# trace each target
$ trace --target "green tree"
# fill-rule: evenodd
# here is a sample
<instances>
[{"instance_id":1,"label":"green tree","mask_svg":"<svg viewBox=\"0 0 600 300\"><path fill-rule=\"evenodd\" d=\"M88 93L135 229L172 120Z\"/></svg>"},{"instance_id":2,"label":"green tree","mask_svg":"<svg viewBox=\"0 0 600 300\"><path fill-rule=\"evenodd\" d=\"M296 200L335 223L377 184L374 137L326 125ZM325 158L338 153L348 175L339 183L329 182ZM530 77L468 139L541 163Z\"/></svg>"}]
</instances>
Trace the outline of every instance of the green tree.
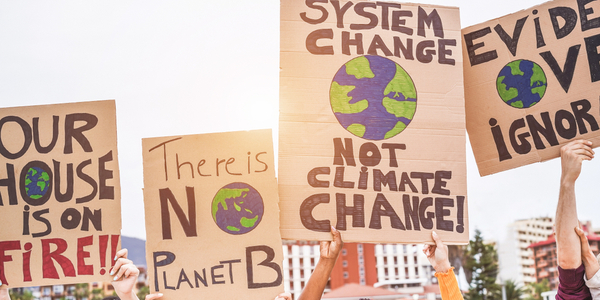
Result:
<instances>
[{"instance_id":1,"label":"green tree","mask_svg":"<svg viewBox=\"0 0 600 300\"><path fill-rule=\"evenodd\" d=\"M103 297L104 299L103 290L99 288L95 288L97 289L93 289L91 293L92 293L92 300L102 300Z\"/></svg>"},{"instance_id":2,"label":"green tree","mask_svg":"<svg viewBox=\"0 0 600 300\"><path fill-rule=\"evenodd\" d=\"M147 295L151 292L150 291L148 286L144 286L140 288L137 294L138 298L141 299L145 299L146 295Z\"/></svg>"},{"instance_id":3,"label":"green tree","mask_svg":"<svg viewBox=\"0 0 600 300\"><path fill-rule=\"evenodd\" d=\"M539 300L543 299L541 295L543 292L550 291L550 287L549 283L547 279L543 279L540 283L532 283L527 286L528 295L525 300Z\"/></svg>"},{"instance_id":4,"label":"green tree","mask_svg":"<svg viewBox=\"0 0 600 300\"><path fill-rule=\"evenodd\" d=\"M9 292L9 296L10 296L12 300L31 300L34 298L32 292L28 290L24 290L23 292L19 292L18 290L12 289Z\"/></svg>"},{"instance_id":5,"label":"green tree","mask_svg":"<svg viewBox=\"0 0 600 300\"><path fill-rule=\"evenodd\" d=\"M501 299L501 287L495 282L498 274L498 257L496 249L493 245L484 244L480 230L476 230L474 240L470 241L468 246L465 251L466 261L464 268L472 273L472 278L469 290L465 295L465 299L470 300L484 300Z\"/></svg>"},{"instance_id":6,"label":"green tree","mask_svg":"<svg viewBox=\"0 0 600 300\"><path fill-rule=\"evenodd\" d=\"M20 294L16 292L17 291L13 289L9 289L9 295L10 299L15 300L19 299Z\"/></svg>"},{"instance_id":7,"label":"green tree","mask_svg":"<svg viewBox=\"0 0 600 300\"><path fill-rule=\"evenodd\" d=\"M75 285L74 297L78 300L89 299L90 292L88 283L80 283Z\"/></svg>"},{"instance_id":8,"label":"green tree","mask_svg":"<svg viewBox=\"0 0 600 300\"><path fill-rule=\"evenodd\" d=\"M506 294L506 299L509 300L520 300L526 292L524 288L522 286L518 286L518 285L515 281L511 280L507 280L503 283Z\"/></svg>"}]
</instances>

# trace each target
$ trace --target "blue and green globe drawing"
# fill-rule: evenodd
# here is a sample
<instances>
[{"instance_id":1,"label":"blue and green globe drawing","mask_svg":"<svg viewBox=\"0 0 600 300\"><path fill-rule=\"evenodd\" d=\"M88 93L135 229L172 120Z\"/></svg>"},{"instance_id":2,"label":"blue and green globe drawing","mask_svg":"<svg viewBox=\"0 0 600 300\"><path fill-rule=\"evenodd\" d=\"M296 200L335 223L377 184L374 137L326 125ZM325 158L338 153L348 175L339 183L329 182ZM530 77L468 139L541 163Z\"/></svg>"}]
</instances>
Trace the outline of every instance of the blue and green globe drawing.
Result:
<instances>
[{"instance_id":1,"label":"blue and green globe drawing","mask_svg":"<svg viewBox=\"0 0 600 300\"><path fill-rule=\"evenodd\" d=\"M238 235L246 233L251 231L258 226L262 218L264 211L264 204L262 198L256 189L245 183L236 182L227 185L220 189L214 197L212 203L212 215L215 222L220 229L230 234Z\"/></svg>"},{"instance_id":2,"label":"blue and green globe drawing","mask_svg":"<svg viewBox=\"0 0 600 300\"><path fill-rule=\"evenodd\" d=\"M332 109L339 123L348 131L354 135L369 140L381 140L393 137L402 132L412 120L416 111L417 99L416 89L410 76L402 67L391 60L380 56L367 55L354 58L343 65L334 76L330 90L330 100Z\"/></svg>"},{"instance_id":3,"label":"blue and green globe drawing","mask_svg":"<svg viewBox=\"0 0 600 300\"><path fill-rule=\"evenodd\" d=\"M38 167L30 167L26 173L24 185L25 185L25 191L28 197L32 199L39 199L45 196L48 191L50 184L50 177L48 173L42 169Z\"/></svg>"},{"instance_id":4,"label":"blue and green globe drawing","mask_svg":"<svg viewBox=\"0 0 600 300\"><path fill-rule=\"evenodd\" d=\"M538 103L544 95L547 87L547 79L545 74L541 67L534 62L527 60L515 60L504 66L498 75L496 83L498 94L505 103L516 108L528 108Z\"/></svg>"}]
</instances>

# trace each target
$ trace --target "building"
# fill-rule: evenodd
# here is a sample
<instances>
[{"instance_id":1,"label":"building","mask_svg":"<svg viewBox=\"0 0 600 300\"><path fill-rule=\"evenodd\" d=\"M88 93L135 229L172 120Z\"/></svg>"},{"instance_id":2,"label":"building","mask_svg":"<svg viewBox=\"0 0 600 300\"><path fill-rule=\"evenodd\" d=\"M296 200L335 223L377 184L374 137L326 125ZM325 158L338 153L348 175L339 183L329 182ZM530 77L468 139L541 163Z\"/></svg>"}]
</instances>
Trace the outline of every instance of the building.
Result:
<instances>
[{"instance_id":1,"label":"building","mask_svg":"<svg viewBox=\"0 0 600 300\"><path fill-rule=\"evenodd\" d=\"M437 283L437 279L434 276L435 271L422 251L423 245L389 244L376 245L377 272L378 282L375 286L387 286L394 289L399 292L412 294L417 293L422 293L425 286Z\"/></svg>"},{"instance_id":2,"label":"building","mask_svg":"<svg viewBox=\"0 0 600 300\"><path fill-rule=\"evenodd\" d=\"M284 290L291 293L294 298L297 299L313 271L320 257L320 249L319 242L295 241L288 241L284 240L282 245L283 249L283 264ZM327 292L331 290L330 283L328 283L324 291Z\"/></svg>"},{"instance_id":3,"label":"building","mask_svg":"<svg viewBox=\"0 0 600 300\"><path fill-rule=\"evenodd\" d=\"M378 282L378 278L376 268L375 248L380 245L361 243L345 243L332 272L330 281L332 290L336 289L350 283L355 283L364 286L373 286Z\"/></svg>"},{"instance_id":4,"label":"building","mask_svg":"<svg viewBox=\"0 0 600 300\"><path fill-rule=\"evenodd\" d=\"M425 287L438 283L433 275L435 272L422 251L422 245L380 244L356 243L345 243L337 260L328 283L325 289L325 293L349 284L357 284L363 286L382 287L403 294L421 294L426 291ZM319 242L284 241L283 248L284 256L283 267L285 291L292 293L293 297L297 299L318 262L320 255Z\"/></svg>"},{"instance_id":5,"label":"building","mask_svg":"<svg viewBox=\"0 0 600 300\"><path fill-rule=\"evenodd\" d=\"M26 291L31 292L35 299L44 300L63 300L90 299L97 298L101 299L107 296L112 296L114 293L114 288L110 282L95 282L91 283L71 284L44 286L39 286L23 288L18 288L10 289L14 292L21 294ZM145 266L137 266L140 272L134 291L135 292L139 291L140 288L147 285L147 272Z\"/></svg>"},{"instance_id":6,"label":"building","mask_svg":"<svg viewBox=\"0 0 600 300\"><path fill-rule=\"evenodd\" d=\"M558 271L557 267L558 265L555 237L552 236L546 240L536 243L530 245L533 254L532 257L534 261L534 266L536 277L536 282L540 282L547 278L550 285L551 290L557 290L558 286ZM582 224L582 228L588 233L588 240L591 248L595 255L598 255L600 247L600 236L590 232L589 221L585 224Z\"/></svg>"},{"instance_id":7,"label":"building","mask_svg":"<svg viewBox=\"0 0 600 300\"><path fill-rule=\"evenodd\" d=\"M553 231L553 219L549 217L540 217L516 221L508 226L508 230L506 238L503 242L498 245L499 265L500 269L499 278L501 281L512 279L518 284L525 285L531 283L536 282L536 273L534 265L533 254L532 250L528 245L547 240Z\"/></svg>"}]
</instances>

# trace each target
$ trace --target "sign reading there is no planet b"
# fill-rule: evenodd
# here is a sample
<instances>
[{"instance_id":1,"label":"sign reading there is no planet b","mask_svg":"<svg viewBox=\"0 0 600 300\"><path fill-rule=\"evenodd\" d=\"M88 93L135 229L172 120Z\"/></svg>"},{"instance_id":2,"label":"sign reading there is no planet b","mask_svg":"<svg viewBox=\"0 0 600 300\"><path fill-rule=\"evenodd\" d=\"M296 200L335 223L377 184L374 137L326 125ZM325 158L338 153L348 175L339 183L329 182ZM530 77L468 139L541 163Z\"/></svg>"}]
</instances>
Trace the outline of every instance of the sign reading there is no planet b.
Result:
<instances>
[{"instance_id":1,"label":"sign reading there is no planet b","mask_svg":"<svg viewBox=\"0 0 600 300\"><path fill-rule=\"evenodd\" d=\"M257 130L251 131L150 138L143 139L144 177L144 196L147 242L146 246L150 288L154 292L163 293L166 300L172 299L199 298L214 299L218 298L231 299L244 295L249 299L272 299L283 291L283 279L281 238L279 232L279 215L277 185L275 178L272 137L271 130Z\"/></svg>"}]
</instances>

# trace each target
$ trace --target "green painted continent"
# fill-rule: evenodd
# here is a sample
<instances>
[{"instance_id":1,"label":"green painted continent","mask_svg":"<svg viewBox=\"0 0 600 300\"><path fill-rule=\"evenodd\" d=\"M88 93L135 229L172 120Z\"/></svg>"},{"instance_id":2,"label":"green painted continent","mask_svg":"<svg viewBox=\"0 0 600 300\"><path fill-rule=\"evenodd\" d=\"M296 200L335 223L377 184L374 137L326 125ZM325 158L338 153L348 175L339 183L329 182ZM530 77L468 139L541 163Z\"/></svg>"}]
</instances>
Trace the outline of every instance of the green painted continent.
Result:
<instances>
[{"instance_id":1,"label":"green painted continent","mask_svg":"<svg viewBox=\"0 0 600 300\"><path fill-rule=\"evenodd\" d=\"M499 76L497 79L497 89L500 96L505 102L510 100L518 96L518 91L516 88L512 87L507 90L506 87L507 87L502 81L504 80L505 76Z\"/></svg>"},{"instance_id":2,"label":"green painted continent","mask_svg":"<svg viewBox=\"0 0 600 300\"><path fill-rule=\"evenodd\" d=\"M524 74L525 73L520 70L520 63L523 61L521 60L517 60L510 63L506 65L509 66L511 70L511 74L514 76L519 75L519 76L523 76Z\"/></svg>"},{"instance_id":3,"label":"green painted continent","mask_svg":"<svg viewBox=\"0 0 600 300\"><path fill-rule=\"evenodd\" d=\"M238 189L232 189L224 188L220 190L215 196L212 205L212 216L216 221L216 213L218 210L219 203L224 210L229 210L226 203L226 199L231 198L236 198L241 196L245 197L249 190L248 188Z\"/></svg>"},{"instance_id":4,"label":"green painted continent","mask_svg":"<svg viewBox=\"0 0 600 300\"><path fill-rule=\"evenodd\" d=\"M330 92L330 96L332 108L334 112L346 114L350 114L362 112L363 110L367 109L368 105L368 100L364 99L352 104L348 103L353 99L347 94L355 88L354 86L345 86L341 85L334 81L331 88Z\"/></svg>"},{"instance_id":5,"label":"green painted continent","mask_svg":"<svg viewBox=\"0 0 600 300\"><path fill-rule=\"evenodd\" d=\"M366 57L362 56L363 57L358 57L350 61L345 64L346 68L346 74L355 76L357 79L368 78L374 78L375 76L370 67L370 63Z\"/></svg>"},{"instance_id":6,"label":"green painted continent","mask_svg":"<svg viewBox=\"0 0 600 300\"><path fill-rule=\"evenodd\" d=\"M387 112L396 116L397 117L404 117L412 121L412 119L416 110L416 102L412 101L398 101L394 99L388 97L384 97L382 104L386 109Z\"/></svg>"},{"instance_id":7,"label":"green painted continent","mask_svg":"<svg viewBox=\"0 0 600 300\"><path fill-rule=\"evenodd\" d=\"M389 82L384 91L384 95L388 95L391 92L395 93L394 97L397 97L399 93L402 93L406 99L411 98L416 99L416 90L413 82L409 75L398 65L396 65L396 73L393 79Z\"/></svg>"}]
</instances>

